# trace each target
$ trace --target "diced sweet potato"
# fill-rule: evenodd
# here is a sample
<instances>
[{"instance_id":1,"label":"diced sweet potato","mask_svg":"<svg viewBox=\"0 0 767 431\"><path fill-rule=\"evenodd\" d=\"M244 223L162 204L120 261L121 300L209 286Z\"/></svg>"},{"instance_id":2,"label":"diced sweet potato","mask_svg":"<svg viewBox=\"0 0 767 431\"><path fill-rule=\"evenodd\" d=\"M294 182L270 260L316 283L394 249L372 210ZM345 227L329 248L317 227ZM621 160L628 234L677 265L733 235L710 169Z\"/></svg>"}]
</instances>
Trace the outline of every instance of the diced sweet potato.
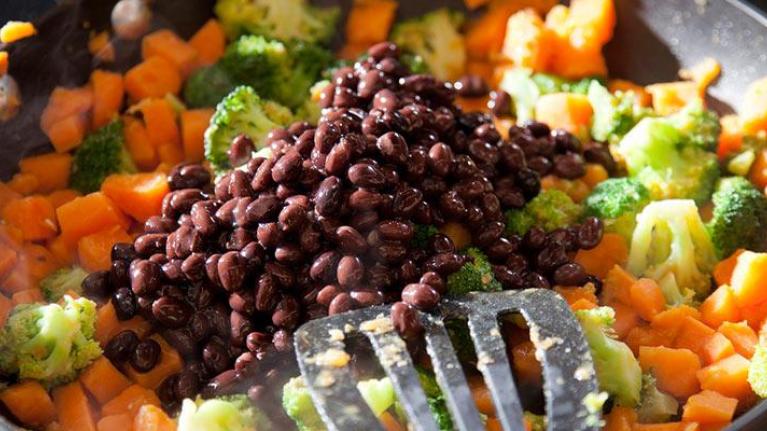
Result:
<instances>
[{"instance_id":1,"label":"diced sweet potato","mask_svg":"<svg viewBox=\"0 0 767 431\"><path fill-rule=\"evenodd\" d=\"M145 36L142 40L142 55L145 60L156 56L161 57L174 65L185 77L189 74L195 66L197 62L197 51L189 44L172 31L167 29L161 29Z\"/></svg>"},{"instance_id":2,"label":"diced sweet potato","mask_svg":"<svg viewBox=\"0 0 767 431\"><path fill-rule=\"evenodd\" d=\"M160 214L163 197L170 191L166 175L159 173L140 173L138 174L115 174L106 178L101 187L101 191L113 201L119 208L139 222L145 222L149 217Z\"/></svg>"},{"instance_id":3,"label":"diced sweet potato","mask_svg":"<svg viewBox=\"0 0 767 431\"><path fill-rule=\"evenodd\" d=\"M37 241L52 238L58 233L58 226L56 220L56 211L51 202L45 196L31 196L25 198L12 201L3 208L2 216L4 222L19 229L22 233L24 239L30 241Z\"/></svg>"},{"instance_id":4,"label":"diced sweet potato","mask_svg":"<svg viewBox=\"0 0 767 431\"><path fill-rule=\"evenodd\" d=\"M101 412L102 416L107 416L121 414L127 414L134 417L142 406L148 405L161 406L160 401L154 391L143 387L139 385L135 384L128 387L117 396L105 404L102 408Z\"/></svg>"},{"instance_id":5,"label":"diced sweet potato","mask_svg":"<svg viewBox=\"0 0 767 431\"><path fill-rule=\"evenodd\" d=\"M204 160L204 134L210 123L210 119L214 113L214 109L198 109L196 110L189 110L182 112L180 117L182 141L184 150L185 160L189 162L200 162Z\"/></svg>"},{"instance_id":6,"label":"diced sweet potato","mask_svg":"<svg viewBox=\"0 0 767 431\"><path fill-rule=\"evenodd\" d=\"M108 197L99 191L76 199L60 207L56 210L63 238L71 244L75 244L84 236L115 226L120 226L126 230L131 222Z\"/></svg>"},{"instance_id":7,"label":"diced sweet potato","mask_svg":"<svg viewBox=\"0 0 767 431\"><path fill-rule=\"evenodd\" d=\"M10 386L0 391L0 400L19 421L26 426L34 428L40 428L44 427L53 421L56 415L56 409L53 402L45 388L39 382L32 380L25 380Z\"/></svg>"},{"instance_id":8,"label":"diced sweet potato","mask_svg":"<svg viewBox=\"0 0 767 431\"><path fill-rule=\"evenodd\" d=\"M139 101L148 98L161 98L168 94L178 94L182 85L182 80L181 73L177 66L162 57L154 56L144 60L143 62L135 66L126 73L124 82L126 91L133 101Z\"/></svg>"},{"instance_id":9,"label":"diced sweet potato","mask_svg":"<svg viewBox=\"0 0 767 431\"><path fill-rule=\"evenodd\" d=\"M226 36L219 22L215 19L209 19L192 37L189 41L189 45L197 52L197 65L202 66L208 66L214 64L223 56L226 45Z\"/></svg>"},{"instance_id":10,"label":"diced sweet potato","mask_svg":"<svg viewBox=\"0 0 767 431\"><path fill-rule=\"evenodd\" d=\"M94 414L91 409L88 399L82 387L78 381L73 382L56 388L52 391L52 396L56 407L57 419L62 431L96 431L96 426Z\"/></svg>"},{"instance_id":11,"label":"diced sweet potato","mask_svg":"<svg viewBox=\"0 0 767 431\"><path fill-rule=\"evenodd\" d=\"M100 357L81 373L79 377L80 381L85 388L100 404L104 404L114 398L131 385L131 381L123 374L105 357Z\"/></svg>"},{"instance_id":12,"label":"diced sweet potato","mask_svg":"<svg viewBox=\"0 0 767 431\"><path fill-rule=\"evenodd\" d=\"M19 163L19 168L22 173L30 174L36 177L38 181L36 191L40 193L49 193L56 190L68 187L72 161L72 156L68 154L50 153L42 155L29 157L22 159Z\"/></svg>"},{"instance_id":13,"label":"diced sweet potato","mask_svg":"<svg viewBox=\"0 0 767 431\"><path fill-rule=\"evenodd\" d=\"M78 256L80 265L89 272L100 271L108 271L111 267L111 263L110 252L115 243L130 243L133 238L120 226L113 226L101 231L80 238L78 242Z\"/></svg>"},{"instance_id":14,"label":"diced sweet potato","mask_svg":"<svg viewBox=\"0 0 767 431\"><path fill-rule=\"evenodd\" d=\"M118 116L123 102L125 90L124 89L123 77L118 73L110 72L102 70L94 70L91 75L90 82L93 89L93 109L91 125L93 129L98 129L108 124Z\"/></svg>"}]
</instances>

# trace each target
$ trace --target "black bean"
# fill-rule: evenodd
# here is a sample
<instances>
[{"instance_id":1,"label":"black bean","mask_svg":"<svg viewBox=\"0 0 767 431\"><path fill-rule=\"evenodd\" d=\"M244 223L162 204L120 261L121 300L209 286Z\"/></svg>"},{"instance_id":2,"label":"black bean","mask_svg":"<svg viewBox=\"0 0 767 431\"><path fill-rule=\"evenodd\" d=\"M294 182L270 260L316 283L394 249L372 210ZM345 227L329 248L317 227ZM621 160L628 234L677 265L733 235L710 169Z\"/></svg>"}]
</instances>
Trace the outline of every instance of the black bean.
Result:
<instances>
[{"instance_id":1,"label":"black bean","mask_svg":"<svg viewBox=\"0 0 767 431\"><path fill-rule=\"evenodd\" d=\"M438 292L428 284L416 283L406 285L402 292L402 301L418 309L426 311L433 309L438 304L440 297Z\"/></svg>"},{"instance_id":2,"label":"black bean","mask_svg":"<svg viewBox=\"0 0 767 431\"><path fill-rule=\"evenodd\" d=\"M145 373L153 369L160 359L161 353L161 348L158 342L152 339L148 339L140 342L136 345L135 350L131 353L130 362L131 366L138 372Z\"/></svg>"},{"instance_id":3,"label":"black bean","mask_svg":"<svg viewBox=\"0 0 767 431\"><path fill-rule=\"evenodd\" d=\"M190 318L193 310L186 302L167 296L162 296L153 302L152 307L152 312L157 321L167 327L174 328L178 328L186 325Z\"/></svg>"},{"instance_id":4,"label":"black bean","mask_svg":"<svg viewBox=\"0 0 767 431\"><path fill-rule=\"evenodd\" d=\"M587 217L578 230L577 239L579 247L586 250L591 249L597 246L601 240L603 235L603 225L601 220L595 217Z\"/></svg>"},{"instance_id":5,"label":"black bean","mask_svg":"<svg viewBox=\"0 0 767 431\"><path fill-rule=\"evenodd\" d=\"M108 298L112 294L113 288L111 281L110 272L106 271L96 271L89 274L82 282L82 290L84 295L100 302Z\"/></svg>"},{"instance_id":6,"label":"black bean","mask_svg":"<svg viewBox=\"0 0 767 431\"><path fill-rule=\"evenodd\" d=\"M351 310L353 306L353 301L351 297L348 293L342 292L334 297L330 303L328 307L328 314L332 315L339 314Z\"/></svg>"},{"instance_id":7,"label":"black bean","mask_svg":"<svg viewBox=\"0 0 767 431\"><path fill-rule=\"evenodd\" d=\"M315 195L315 209L318 214L325 216L331 216L336 214L339 210L342 204L342 195L341 191L342 185L341 181L338 177L330 176L321 182Z\"/></svg>"},{"instance_id":8,"label":"black bean","mask_svg":"<svg viewBox=\"0 0 767 431\"><path fill-rule=\"evenodd\" d=\"M224 372L227 368L231 360L224 346L218 341L212 340L204 346L202 353L202 360L205 367L208 372L215 375Z\"/></svg>"},{"instance_id":9,"label":"black bean","mask_svg":"<svg viewBox=\"0 0 767 431\"><path fill-rule=\"evenodd\" d=\"M210 184L211 176L209 172L200 164L181 164L174 167L168 175L168 182L171 190L178 190L188 188L202 188Z\"/></svg>"},{"instance_id":10,"label":"black bean","mask_svg":"<svg viewBox=\"0 0 767 431\"><path fill-rule=\"evenodd\" d=\"M223 288L230 292L236 291L242 288L244 282L248 274L247 261L238 253L233 251L222 254L217 263L217 270L218 278Z\"/></svg>"},{"instance_id":11,"label":"black bean","mask_svg":"<svg viewBox=\"0 0 767 431\"><path fill-rule=\"evenodd\" d=\"M377 148L385 159L386 160L396 164L403 165L407 163L408 159L408 146L404 138L396 132L388 132L377 139Z\"/></svg>"},{"instance_id":12,"label":"black bean","mask_svg":"<svg viewBox=\"0 0 767 431\"><path fill-rule=\"evenodd\" d=\"M397 302L392 306L390 314L394 327L400 335L407 339L412 339L423 333L423 327L419 319L415 308L404 302Z\"/></svg>"},{"instance_id":13,"label":"black bean","mask_svg":"<svg viewBox=\"0 0 767 431\"><path fill-rule=\"evenodd\" d=\"M343 256L339 261L337 267L337 279L340 285L345 288L351 288L357 286L363 279L365 273L365 269L360 259L355 256Z\"/></svg>"},{"instance_id":14,"label":"black bean","mask_svg":"<svg viewBox=\"0 0 767 431\"><path fill-rule=\"evenodd\" d=\"M135 332L131 330L123 330L108 341L104 349L104 355L110 360L115 363L120 363L128 360L139 342L139 338Z\"/></svg>"}]
</instances>

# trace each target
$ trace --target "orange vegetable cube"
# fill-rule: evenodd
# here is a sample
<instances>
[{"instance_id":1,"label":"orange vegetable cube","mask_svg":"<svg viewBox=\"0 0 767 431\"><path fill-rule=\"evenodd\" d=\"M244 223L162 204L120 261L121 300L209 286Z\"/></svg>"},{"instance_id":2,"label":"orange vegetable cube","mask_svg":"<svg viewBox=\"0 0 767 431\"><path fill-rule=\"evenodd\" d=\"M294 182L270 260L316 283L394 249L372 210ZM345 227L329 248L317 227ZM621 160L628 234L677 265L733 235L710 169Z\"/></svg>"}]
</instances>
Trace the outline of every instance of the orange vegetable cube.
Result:
<instances>
[{"instance_id":1,"label":"orange vegetable cube","mask_svg":"<svg viewBox=\"0 0 767 431\"><path fill-rule=\"evenodd\" d=\"M74 264L77 258L77 243L73 244L67 241L61 236L57 236L48 242L47 247L48 249L55 259L58 262L63 266L71 265Z\"/></svg>"},{"instance_id":2,"label":"orange vegetable cube","mask_svg":"<svg viewBox=\"0 0 767 431\"><path fill-rule=\"evenodd\" d=\"M760 189L767 187L767 149L763 149L757 152L755 160L749 172L748 179Z\"/></svg>"},{"instance_id":3,"label":"orange vegetable cube","mask_svg":"<svg viewBox=\"0 0 767 431\"><path fill-rule=\"evenodd\" d=\"M756 305L767 301L767 289L763 288L767 278L764 270L767 266L767 253L757 253L746 251L739 256L737 263L733 272L731 282L732 292L735 298L735 302L741 307Z\"/></svg>"},{"instance_id":4,"label":"orange vegetable cube","mask_svg":"<svg viewBox=\"0 0 767 431\"><path fill-rule=\"evenodd\" d=\"M123 211L138 221L143 223L152 216L160 214L163 197L170 191L166 175L159 173L140 173L138 174L115 174L106 178L102 184L101 191L108 197Z\"/></svg>"},{"instance_id":5,"label":"orange vegetable cube","mask_svg":"<svg viewBox=\"0 0 767 431\"><path fill-rule=\"evenodd\" d=\"M741 314L736 303L732 290L729 285L723 285L718 288L706 298L699 308L702 320L711 327L719 327L724 321L739 321L741 318Z\"/></svg>"},{"instance_id":6,"label":"orange vegetable cube","mask_svg":"<svg viewBox=\"0 0 767 431\"><path fill-rule=\"evenodd\" d=\"M39 428L44 427L53 421L56 415L56 408L46 389L39 382L32 380L25 380L10 386L0 391L0 400L17 419L24 425L35 428Z\"/></svg>"},{"instance_id":7,"label":"orange vegetable cube","mask_svg":"<svg viewBox=\"0 0 767 431\"><path fill-rule=\"evenodd\" d=\"M120 414L127 414L134 417L142 406L150 405L159 406L161 405L160 401L154 391L135 384L128 387L117 396L102 406L101 413L102 417Z\"/></svg>"},{"instance_id":8,"label":"orange vegetable cube","mask_svg":"<svg viewBox=\"0 0 767 431\"><path fill-rule=\"evenodd\" d=\"M52 238L57 234L58 230L55 209L50 201L46 198L42 196L32 196L12 201L3 208L2 217L3 221L8 224L19 229L22 233L24 239L30 241L37 241Z\"/></svg>"},{"instance_id":9,"label":"orange vegetable cube","mask_svg":"<svg viewBox=\"0 0 767 431\"><path fill-rule=\"evenodd\" d=\"M56 123L71 117L81 117L89 112L93 105L93 90L89 87L71 88L57 87L52 91L47 104L41 116L40 124L42 131L47 131Z\"/></svg>"},{"instance_id":10,"label":"orange vegetable cube","mask_svg":"<svg viewBox=\"0 0 767 431\"><path fill-rule=\"evenodd\" d=\"M128 94L133 101L139 101L148 98L161 98L168 94L178 94L182 85L182 80L181 73L176 65L159 56L154 56L144 60L143 62L135 66L127 72L124 79L125 89Z\"/></svg>"},{"instance_id":11,"label":"orange vegetable cube","mask_svg":"<svg viewBox=\"0 0 767 431\"><path fill-rule=\"evenodd\" d=\"M98 308L95 326L95 333L94 338L99 342L102 347L105 347L109 340L123 330L133 330L141 338L151 329L151 325L146 320L139 316L136 316L129 320L125 321L118 320L115 309L111 302L108 303Z\"/></svg>"},{"instance_id":12,"label":"orange vegetable cube","mask_svg":"<svg viewBox=\"0 0 767 431\"><path fill-rule=\"evenodd\" d=\"M700 388L715 391L725 396L738 399L743 402L754 396L747 378L749 365L749 360L737 353L726 358L720 360L697 371L697 377L700 383Z\"/></svg>"},{"instance_id":13,"label":"orange vegetable cube","mask_svg":"<svg viewBox=\"0 0 767 431\"><path fill-rule=\"evenodd\" d=\"M145 36L142 40L142 57L146 60L156 56L164 59L173 64L185 77L189 74L195 66L197 62L197 51L189 44L172 31L167 29L161 29Z\"/></svg>"},{"instance_id":14,"label":"orange vegetable cube","mask_svg":"<svg viewBox=\"0 0 767 431\"><path fill-rule=\"evenodd\" d=\"M680 327L679 331L673 342L673 347L678 348L685 348L690 350L702 357L705 345L709 338L713 336L716 332L705 324L694 318L688 316L684 320Z\"/></svg>"},{"instance_id":15,"label":"orange vegetable cube","mask_svg":"<svg viewBox=\"0 0 767 431\"><path fill-rule=\"evenodd\" d=\"M632 431L638 419L638 415L635 409L619 406L615 406L605 418L605 425L602 431Z\"/></svg>"},{"instance_id":16,"label":"orange vegetable cube","mask_svg":"<svg viewBox=\"0 0 767 431\"><path fill-rule=\"evenodd\" d=\"M701 368L701 363L699 357L689 349L676 349L664 347L658 347L640 346L639 351L639 362L643 372L652 372L656 378L659 389L682 400L699 391L700 385L696 374Z\"/></svg>"},{"instance_id":17,"label":"orange vegetable cube","mask_svg":"<svg viewBox=\"0 0 767 431\"><path fill-rule=\"evenodd\" d=\"M138 411L134 421L134 431L176 431L176 423L159 407L151 404L142 406Z\"/></svg>"},{"instance_id":18,"label":"orange vegetable cube","mask_svg":"<svg viewBox=\"0 0 767 431\"><path fill-rule=\"evenodd\" d=\"M547 123L553 128L566 130L578 136L582 136L587 130L590 124L593 114L593 110L587 96L581 94L567 93L554 93L541 96L536 103L535 108L535 118Z\"/></svg>"},{"instance_id":19,"label":"orange vegetable cube","mask_svg":"<svg viewBox=\"0 0 767 431\"><path fill-rule=\"evenodd\" d=\"M114 366L108 358L102 356L80 373L79 380L85 388L100 404L104 404L114 398L131 385L131 381Z\"/></svg>"},{"instance_id":20,"label":"orange vegetable cube","mask_svg":"<svg viewBox=\"0 0 767 431\"><path fill-rule=\"evenodd\" d=\"M23 304L33 304L37 303L41 304L46 302L41 290L37 287L23 290L13 293L11 300L14 307Z\"/></svg>"},{"instance_id":21,"label":"orange vegetable cube","mask_svg":"<svg viewBox=\"0 0 767 431\"><path fill-rule=\"evenodd\" d=\"M615 311L615 321L613 325L613 329L620 340L621 339L625 338L632 329L636 327L641 323L641 319L637 312L631 307L619 302L605 304L609 306Z\"/></svg>"},{"instance_id":22,"label":"orange vegetable cube","mask_svg":"<svg viewBox=\"0 0 767 431\"><path fill-rule=\"evenodd\" d=\"M49 153L44 155L28 157L23 159L19 163L19 168L22 173L30 174L36 177L38 181L36 191L42 193L48 193L59 189L63 189L68 186L72 160L72 156L68 154Z\"/></svg>"},{"instance_id":23,"label":"orange vegetable cube","mask_svg":"<svg viewBox=\"0 0 767 431\"><path fill-rule=\"evenodd\" d=\"M13 21L9 21L0 28L0 42L7 44L12 43L17 41L37 34L37 31L33 24L29 22Z\"/></svg>"},{"instance_id":24,"label":"orange vegetable cube","mask_svg":"<svg viewBox=\"0 0 767 431\"><path fill-rule=\"evenodd\" d=\"M157 153L157 149L152 145L144 123L142 121L130 116L124 116L124 134L126 147L134 162L139 169L146 171L154 169L160 161Z\"/></svg>"},{"instance_id":25,"label":"orange vegetable cube","mask_svg":"<svg viewBox=\"0 0 767 431\"><path fill-rule=\"evenodd\" d=\"M131 222L108 197L99 191L75 199L59 207L56 211L61 228L61 233L64 239L74 245L83 237L114 226L120 226L126 230Z\"/></svg>"},{"instance_id":26,"label":"orange vegetable cube","mask_svg":"<svg viewBox=\"0 0 767 431\"><path fill-rule=\"evenodd\" d=\"M631 286L630 290L631 304L640 316L645 320L650 321L658 314L664 310L665 306L665 298L662 291L659 286L654 280L646 278L641 278Z\"/></svg>"},{"instance_id":27,"label":"orange vegetable cube","mask_svg":"<svg viewBox=\"0 0 767 431\"><path fill-rule=\"evenodd\" d=\"M660 83L647 86L646 89L652 96L653 108L661 115L669 115L675 113L693 101L699 101L703 104L703 99L697 84L694 82L680 81L678 82Z\"/></svg>"},{"instance_id":28,"label":"orange vegetable cube","mask_svg":"<svg viewBox=\"0 0 767 431\"><path fill-rule=\"evenodd\" d=\"M604 302L613 302L617 301L627 305L631 305L631 287L637 280L634 276L619 265L616 265L608 271L603 281L602 298Z\"/></svg>"},{"instance_id":29,"label":"orange vegetable cube","mask_svg":"<svg viewBox=\"0 0 767 431\"><path fill-rule=\"evenodd\" d=\"M168 377L181 371L183 367L183 361L178 352L165 341L162 337L156 335L151 337L161 345L161 354L160 359L156 366L150 371L145 373L141 373L130 367L126 369L128 376L136 383L146 388L155 389Z\"/></svg>"},{"instance_id":30,"label":"orange vegetable cube","mask_svg":"<svg viewBox=\"0 0 767 431\"><path fill-rule=\"evenodd\" d=\"M226 36L219 22L215 19L210 19L196 32L188 42L191 47L195 50L197 55L196 59L199 66L208 66L214 64L223 56L226 46Z\"/></svg>"},{"instance_id":31,"label":"orange vegetable cube","mask_svg":"<svg viewBox=\"0 0 767 431\"><path fill-rule=\"evenodd\" d=\"M568 22L572 28L570 39L571 43L577 48L583 48L591 50L599 50L612 38L614 29L616 22L616 14L614 0L575 0L571 2Z\"/></svg>"},{"instance_id":32,"label":"orange vegetable cube","mask_svg":"<svg viewBox=\"0 0 767 431\"><path fill-rule=\"evenodd\" d=\"M713 271L714 278L718 286L721 286L726 284L730 284L732 273L737 263L738 257L746 250L742 249L738 249L726 258L718 262Z\"/></svg>"},{"instance_id":33,"label":"orange vegetable cube","mask_svg":"<svg viewBox=\"0 0 767 431\"><path fill-rule=\"evenodd\" d=\"M717 424L732 421L738 403L737 399L726 397L714 391L705 390L688 398L687 402L684 407L682 419L686 421L695 422L702 424Z\"/></svg>"},{"instance_id":34,"label":"orange vegetable cube","mask_svg":"<svg viewBox=\"0 0 767 431\"><path fill-rule=\"evenodd\" d=\"M355 45L370 45L387 40L388 35L395 18L398 3L393 0L365 0L355 2L349 13L346 24L346 42Z\"/></svg>"},{"instance_id":35,"label":"orange vegetable cube","mask_svg":"<svg viewBox=\"0 0 767 431\"><path fill-rule=\"evenodd\" d=\"M550 30L546 28L542 19L533 9L525 9L514 14L508 19L505 38L502 49L502 54L516 66L529 68L535 71L546 71L551 60L554 48L554 36Z\"/></svg>"},{"instance_id":36,"label":"orange vegetable cube","mask_svg":"<svg viewBox=\"0 0 767 431\"><path fill-rule=\"evenodd\" d=\"M9 203L14 200L21 198L22 194L19 193L13 189L8 185L4 183L0 182L0 213L2 213L3 208Z\"/></svg>"},{"instance_id":37,"label":"orange vegetable cube","mask_svg":"<svg viewBox=\"0 0 767 431\"><path fill-rule=\"evenodd\" d=\"M10 272L15 266L18 260L18 256L17 252L9 247L0 247L0 280L4 279Z\"/></svg>"},{"instance_id":38,"label":"orange vegetable cube","mask_svg":"<svg viewBox=\"0 0 767 431\"><path fill-rule=\"evenodd\" d=\"M600 278L604 278L609 271L616 265L621 265L627 261L628 257L628 246L625 239L620 234L605 233L598 246L590 250L579 250L576 255L575 261L583 266L587 273L593 274Z\"/></svg>"},{"instance_id":39,"label":"orange vegetable cube","mask_svg":"<svg viewBox=\"0 0 767 431\"><path fill-rule=\"evenodd\" d=\"M87 131L87 122L84 116L78 115L74 115L55 122L46 132L55 150L60 153L68 152L79 146L82 142Z\"/></svg>"},{"instance_id":40,"label":"orange vegetable cube","mask_svg":"<svg viewBox=\"0 0 767 431\"><path fill-rule=\"evenodd\" d=\"M651 327L638 325L628 331L625 337L624 341L629 347L636 357L639 355L640 347L644 346L651 347L658 347L660 346L671 347L673 339L666 334Z\"/></svg>"},{"instance_id":41,"label":"orange vegetable cube","mask_svg":"<svg viewBox=\"0 0 767 431\"><path fill-rule=\"evenodd\" d=\"M73 200L78 197L82 196L81 192L71 189L62 189L51 192L47 197L56 209L57 208L64 204Z\"/></svg>"},{"instance_id":42,"label":"orange vegetable cube","mask_svg":"<svg viewBox=\"0 0 767 431\"><path fill-rule=\"evenodd\" d=\"M736 352L744 357L749 359L753 356L758 340L756 332L749 326L747 322L744 321L740 322L723 322L717 331L729 339L732 343Z\"/></svg>"},{"instance_id":43,"label":"orange vegetable cube","mask_svg":"<svg viewBox=\"0 0 767 431\"><path fill-rule=\"evenodd\" d=\"M705 343L703 344L700 355L706 365L716 362L735 353L734 347L731 341L726 337L720 333L717 332L707 339Z\"/></svg>"},{"instance_id":44,"label":"orange vegetable cube","mask_svg":"<svg viewBox=\"0 0 767 431\"><path fill-rule=\"evenodd\" d=\"M534 345L531 341L526 341L514 345L511 350L512 362L515 375L519 377L522 381L533 383L540 383L542 380L542 370L540 362L536 357L536 349Z\"/></svg>"},{"instance_id":45,"label":"orange vegetable cube","mask_svg":"<svg viewBox=\"0 0 767 431\"><path fill-rule=\"evenodd\" d=\"M127 414L118 414L116 415L112 415L101 418L97 424L97 431L133 431L133 418Z\"/></svg>"},{"instance_id":46,"label":"orange vegetable cube","mask_svg":"<svg viewBox=\"0 0 767 431\"><path fill-rule=\"evenodd\" d=\"M125 92L124 88L123 77L118 73L111 72L100 70L94 70L91 75L90 82L93 89L93 110L91 126L94 130L100 128L108 124L115 119L118 115L123 102Z\"/></svg>"},{"instance_id":47,"label":"orange vegetable cube","mask_svg":"<svg viewBox=\"0 0 767 431\"><path fill-rule=\"evenodd\" d=\"M214 109L197 109L195 110L189 110L182 112L180 118L181 130L181 134L185 158L189 162L200 162L204 160L204 134L210 123L210 119L213 115Z\"/></svg>"},{"instance_id":48,"label":"orange vegetable cube","mask_svg":"<svg viewBox=\"0 0 767 431\"><path fill-rule=\"evenodd\" d=\"M4 75L8 73L9 65L9 55L7 51L0 51L0 75Z\"/></svg>"},{"instance_id":49,"label":"orange vegetable cube","mask_svg":"<svg viewBox=\"0 0 767 431\"><path fill-rule=\"evenodd\" d=\"M56 409L58 422L62 430L67 431L96 431L95 417L92 411L87 397L82 387L78 381L73 382L56 388L51 392Z\"/></svg>"},{"instance_id":50,"label":"orange vegetable cube","mask_svg":"<svg viewBox=\"0 0 767 431\"><path fill-rule=\"evenodd\" d=\"M130 243L133 238L120 226L113 226L113 227L82 237L78 242L78 254L80 265L89 272L100 271L105 271L111 269L111 261L110 252L115 243Z\"/></svg>"},{"instance_id":51,"label":"orange vegetable cube","mask_svg":"<svg viewBox=\"0 0 767 431\"><path fill-rule=\"evenodd\" d=\"M158 147L164 144L180 144L180 135L176 119L176 114L170 102L164 98L143 100L140 104L140 107L149 139L153 146Z\"/></svg>"},{"instance_id":52,"label":"orange vegetable cube","mask_svg":"<svg viewBox=\"0 0 767 431\"><path fill-rule=\"evenodd\" d=\"M30 195L36 191L39 184L39 180L34 175L22 173L16 173L7 184L10 191L16 194L25 196Z\"/></svg>"},{"instance_id":53,"label":"orange vegetable cube","mask_svg":"<svg viewBox=\"0 0 767 431\"><path fill-rule=\"evenodd\" d=\"M656 315L650 323L651 327L668 335L673 340L677 335L687 316L700 320L700 313L695 308L685 305L670 308Z\"/></svg>"}]
</instances>

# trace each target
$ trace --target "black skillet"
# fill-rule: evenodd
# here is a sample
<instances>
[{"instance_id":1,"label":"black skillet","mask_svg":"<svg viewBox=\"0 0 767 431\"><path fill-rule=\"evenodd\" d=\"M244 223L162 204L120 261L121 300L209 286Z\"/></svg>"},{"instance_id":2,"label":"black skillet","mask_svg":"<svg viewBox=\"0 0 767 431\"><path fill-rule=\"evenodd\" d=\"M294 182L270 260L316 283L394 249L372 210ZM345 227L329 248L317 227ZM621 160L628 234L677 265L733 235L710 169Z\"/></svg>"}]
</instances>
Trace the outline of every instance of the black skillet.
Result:
<instances>
[{"instance_id":1,"label":"black skillet","mask_svg":"<svg viewBox=\"0 0 767 431\"><path fill-rule=\"evenodd\" d=\"M616 0L618 8L618 27L614 40L606 47L611 76L630 79L643 84L676 80L679 68L691 66L705 57L715 57L723 66L723 75L710 90L711 105L721 112L728 112L736 108L748 84L756 79L767 75L767 18L756 8L740 0ZM92 63L85 46L89 29L104 29L109 23L109 12L115 0L83 0L76 5L70 4L54 7L54 0L0 0L0 22L12 19L37 19L40 36L11 45L11 74L19 81L24 102L20 115L10 122L0 125L0 179L6 179L14 173L18 160L27 155L50 151L50 146L37 126L40 113L52 88L56 85L79 85L85 82ZM157 10L154 25L173 28L182 35L188 36L210 17L213 0L155 0ZM739 418L728 431L759 431L767 429L767 403L762 403ZM415 16L439 6L462 8L461 0L417 0L401 2L399 12L401 17ZM118 60L116 68L123 69L134 60L137 53L136 47L122 43L118 48ZM347 10L353 0L317 0L319 4L340 4ZM0 418L0 430L15 428ZM767 0L753 0L758 6L767 9Z\"/></svg>"}]
</instances>

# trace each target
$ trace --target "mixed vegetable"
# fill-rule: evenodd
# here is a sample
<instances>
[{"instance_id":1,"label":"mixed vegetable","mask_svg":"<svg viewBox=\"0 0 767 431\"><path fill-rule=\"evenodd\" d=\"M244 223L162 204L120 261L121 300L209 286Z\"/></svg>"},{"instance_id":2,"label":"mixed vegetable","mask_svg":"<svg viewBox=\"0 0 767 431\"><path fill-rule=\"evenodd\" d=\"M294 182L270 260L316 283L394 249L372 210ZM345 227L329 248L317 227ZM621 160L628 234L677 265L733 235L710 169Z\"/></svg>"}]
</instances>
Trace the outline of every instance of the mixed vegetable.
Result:
<instances>
[{"instance_id":1,"label":"mixed vegetable","mask_svg":"<svg viewBox=\"0 0 767 431\"><path fill-rule=\"evenodd\" d=\"M589 343L601 391L590 398L607 431L720 430L767 395L767 78L751 84L737 115L720 116L705 106L705 92L720 72L713 58L679 74L683 80L646 86L609 78L601 48L612 38L616 18L613 0L573 0L568 7L551 0L465 0L466 8L483 10L475 18L444 8L396 24L396 0L355 0L345 23L344 46L334 54L330 47L341 17L340 9L315 7L305 0L217 0L214 17L186 41L170 29L149 29L147 11L115 21L117 37L134 38L142 58L127 70L95 69L81 87L56 87L38 121L54 152L23 158L11 180L0 184L0 372L4 379L0 399L14 421L33 430L163 431L271 429L280 426L316 431L326 429L292 360L292 331L303 321L374 304L393 303L391 322L413 348L421 335L413 313L431 310L443 296L531 287L555 289L572 308ZM545 430L545 412L540 402L542 379L535 346L524 321L512 317L503 322L508 354L523 400L527 430ZM359 392L387 430L407 430L407 421L389 380L360 367ZM476 371L477 361L465 322L449 321L446 325L467 372L474 399L488 430L501 430L488 390ZM431 410L441 430L454 429L443 395L419 349L411 348ZM92 34L88 48L101 65L112 62L120 46L105 32ZM22 44L37 33L31 23L11 22L0 29L0 42ZM0 51L0 76L9 80L14 58ZM11 122L23 95L2 114ZM120 9L129 10L137 0L121 0ZM344 353L323 360L348 363Z\"/></svg>"}]
</instances>

